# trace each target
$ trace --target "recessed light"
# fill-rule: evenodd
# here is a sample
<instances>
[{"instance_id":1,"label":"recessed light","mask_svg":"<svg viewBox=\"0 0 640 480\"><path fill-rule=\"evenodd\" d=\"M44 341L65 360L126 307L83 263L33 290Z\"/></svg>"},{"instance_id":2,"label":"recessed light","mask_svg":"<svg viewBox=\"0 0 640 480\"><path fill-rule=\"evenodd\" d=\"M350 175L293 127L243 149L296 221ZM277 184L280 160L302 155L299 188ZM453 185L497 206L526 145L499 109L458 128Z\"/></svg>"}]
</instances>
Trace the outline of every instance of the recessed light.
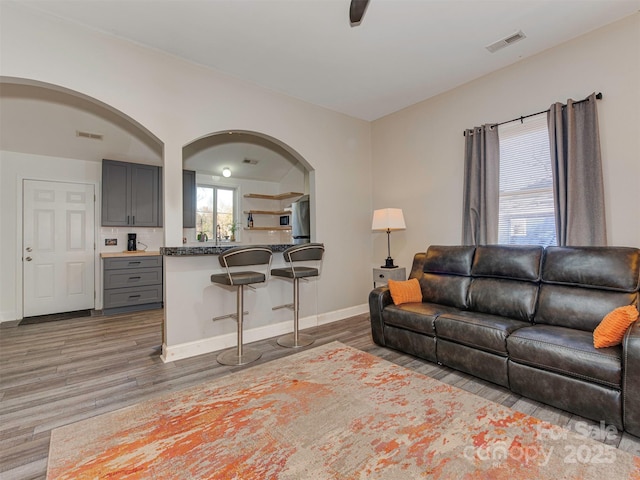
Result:
<instances>
[{"instance_id":1,"label":"recessed light","mask_svg":"<svg viewBox=\"0 0 640 480\"><path fill-rule=\"evenodd\" d=\"M226 178L230 177L231 175L231 171L228 167L224 167L222 171L222 175Z\"/></svg>"}]
</instances>

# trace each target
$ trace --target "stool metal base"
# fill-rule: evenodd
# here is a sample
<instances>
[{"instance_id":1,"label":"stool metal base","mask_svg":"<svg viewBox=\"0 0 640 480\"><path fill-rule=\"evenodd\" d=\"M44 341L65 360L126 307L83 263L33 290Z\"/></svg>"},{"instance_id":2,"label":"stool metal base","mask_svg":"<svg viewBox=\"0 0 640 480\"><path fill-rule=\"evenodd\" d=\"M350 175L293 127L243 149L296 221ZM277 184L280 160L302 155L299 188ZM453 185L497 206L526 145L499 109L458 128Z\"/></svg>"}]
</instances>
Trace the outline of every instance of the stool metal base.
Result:
<instances>
[{"instance_id":1,"label":"stool metal base","mask_svg":"<svg viewBox=\"0 0 640 480\"><path fill-rule=\"evenodd\" d=\"M299 333L297 343L295 340L295 335L292 333L283 336L277 339L277 343L281 346L289 348L298 348L310 345L316 340L312 336L305 334Z\"/></svg>"},{"instance_id":2,"label":"stool metal base","mask_svg":"<svg viewBox=\"0 0 640 480\"><path fill-rule=\"evenodd\" d=\"M228 350L219 354L217 358L217 362L223 365L228 365L232 366L237 365L244 365L252 362L257 360L262 357L262 352L250 348L244 347L242 350L242 354L238 355L238 349Z\"/></svg>"}]
</instances>

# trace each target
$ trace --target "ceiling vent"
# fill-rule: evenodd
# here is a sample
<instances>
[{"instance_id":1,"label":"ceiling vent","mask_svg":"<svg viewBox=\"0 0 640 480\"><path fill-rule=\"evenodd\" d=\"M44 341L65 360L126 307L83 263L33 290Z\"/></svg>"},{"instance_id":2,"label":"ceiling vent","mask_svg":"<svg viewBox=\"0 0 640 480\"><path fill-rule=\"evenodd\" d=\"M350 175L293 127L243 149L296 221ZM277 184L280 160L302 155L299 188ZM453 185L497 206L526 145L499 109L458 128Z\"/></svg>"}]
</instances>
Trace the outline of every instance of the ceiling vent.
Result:
<instances>
[{"instance_id":1,"label":"ceiling vent","mask_svg":"<svg viewBox=\"0 0 640 480\"><path fill-rule=\"evenodd\" d=\"M512 34L485 47L489 52L493 53L499 50L519 41L527 37L521 30L517 32Z\"/></svg>"},{"instance_id":2,"label":"ceiling vent","mask_svg":"<svg viewBox=\"0 0 640 480\"><path fill-rule=\"evenodd\" d=\"M76 133L77 137L81 137L86 138L97 140L103 140L103 135L101 134L92 133L88 132L80 131L76 131Z\"/></svg>"},{"instance_id":3,"label":"ceiling vent","mask_svg":"<svg viewBox=\"0 0 640 480\"><path fill-rule=\"evenodd\" d=\"M256 165L258 162L258 160L251 159L245 158L243 161L244 164Z\"/></svg>"}]
</instances>

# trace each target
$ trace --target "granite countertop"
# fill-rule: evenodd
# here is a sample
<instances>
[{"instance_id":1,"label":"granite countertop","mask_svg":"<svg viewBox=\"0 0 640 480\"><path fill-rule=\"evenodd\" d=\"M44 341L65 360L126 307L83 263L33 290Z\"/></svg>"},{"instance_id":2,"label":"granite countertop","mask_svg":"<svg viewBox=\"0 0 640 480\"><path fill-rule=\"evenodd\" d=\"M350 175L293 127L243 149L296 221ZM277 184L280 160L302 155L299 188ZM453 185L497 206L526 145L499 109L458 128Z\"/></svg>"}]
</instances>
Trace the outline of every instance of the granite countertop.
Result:
<instances>
[{"instance_id":1,"label":"granite countertop","mask_svg":"<svg viewBox=\"0 0 640 480\"><path fill-rule=\"evenodd\" d=\"M101 258L110 258L123 257L146 256L157 256L161 255L161 251L149 251L138 250L134 251L110 252L102 252L100 255Z\"/></svg>"},{"instance_id":2,"label":"granite countertop","mask_svg":"<svg viewBox=\"0 0 640 480\"><path fill-rule=\"evenodd\" d=\"M159 253L164 256L188 256L211 255L218 255L232 248L239 247L244 247L255 246L253 245L217 245L219 246L212 245L206 246L201 246L166 247L161 247ZM270 248L274 253L281 252L294 245L292 244L274 244L272 245L259 245Z\"/></svg>"}]
</instances>

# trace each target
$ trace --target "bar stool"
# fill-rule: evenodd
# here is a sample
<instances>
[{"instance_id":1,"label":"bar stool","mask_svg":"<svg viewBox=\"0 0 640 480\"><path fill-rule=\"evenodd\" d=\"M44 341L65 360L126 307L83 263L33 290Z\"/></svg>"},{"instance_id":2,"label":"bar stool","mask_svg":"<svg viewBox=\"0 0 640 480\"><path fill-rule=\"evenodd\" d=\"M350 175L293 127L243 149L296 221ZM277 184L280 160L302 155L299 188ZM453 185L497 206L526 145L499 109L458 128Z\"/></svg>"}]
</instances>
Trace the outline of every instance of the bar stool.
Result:
<instances>
[{"instance_id":1,"label":"bar stool","mask_svg":"<svg viewBox=\"0 0 640 480\"><path fill-rule=\"evenodd\" d=\"M294 348L306 346L311 344L315 341L312 336L299 333L299 282L300 278L317 277L319 274L319 270L324 251L324 245L320 243L307 243L288 248L283 253L284 260L290 265L289 267L272 269L270 275L293 279L293 304L291 304L273 307L273 311L279 308L292 308L294 313L294 332L281 337L276 342L283 347ZM314 261L319 263L317 268L306 266L295 266L294 263L303 261Z\"/></svg>"},{"instance_id":2,"label":"bar stool","mask_svg":"<svg viewBox=\"0 0 640 480\"><path fill-rule=\"evenodd\" d=\"M254 361L260 358L262 353L256 350L243 347L243 322L244 310L244 286L259 283L263 283L267 280L272 258L272 249L265 247L260 246L234 247L219 255L220 265L226 269L227 273L211 274L211 282L229 286L237 287L237 309L235 314L223 315L212 319L235 318L237 321L237 349L222 352L217 358L218 363L225 365L243 365ZM231 267L242 267L252 265L267 265L264 273L253 271L231 271Z\"/></svg>"}]
</instances>

